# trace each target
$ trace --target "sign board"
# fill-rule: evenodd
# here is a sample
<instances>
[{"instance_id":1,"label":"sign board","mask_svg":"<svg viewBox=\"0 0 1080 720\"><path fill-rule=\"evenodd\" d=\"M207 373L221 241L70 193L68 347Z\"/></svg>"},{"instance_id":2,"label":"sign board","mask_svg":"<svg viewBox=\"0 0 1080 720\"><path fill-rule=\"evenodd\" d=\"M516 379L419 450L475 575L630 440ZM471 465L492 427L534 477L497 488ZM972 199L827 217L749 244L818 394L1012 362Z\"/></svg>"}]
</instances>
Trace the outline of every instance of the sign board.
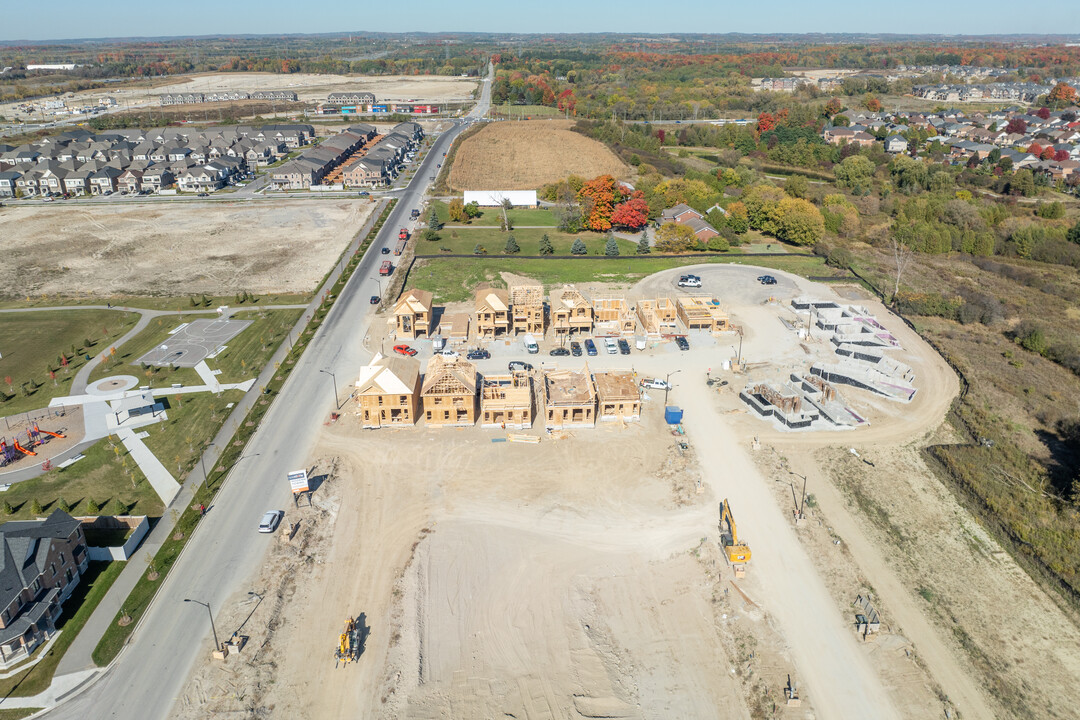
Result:
<instances>
[{"instance_id":1,"label":"sign board","mask_svg":"<svg viewBox=\"0 0 1080 720\"><path fill-rule=\"evenodd\" d=\"M306 470L290 471L287 476L290 484L291 489L294 494L310 491L307 472Z\"/></svg>"}]
</instances>

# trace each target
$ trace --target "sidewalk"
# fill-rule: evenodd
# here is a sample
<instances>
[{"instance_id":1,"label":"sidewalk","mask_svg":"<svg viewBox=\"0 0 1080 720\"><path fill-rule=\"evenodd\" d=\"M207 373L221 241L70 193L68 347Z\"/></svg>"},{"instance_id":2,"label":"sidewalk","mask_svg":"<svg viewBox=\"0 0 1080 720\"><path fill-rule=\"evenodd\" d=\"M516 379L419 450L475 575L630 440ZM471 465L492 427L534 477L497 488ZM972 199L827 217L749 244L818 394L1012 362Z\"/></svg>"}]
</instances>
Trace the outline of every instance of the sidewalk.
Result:
<instances>
[{"instance_id":1,"label":"sidewalk","mask_svg":"<svg viewBox=\"0 0 1080 720\"><path fill-rule=\"evenodd\" d=\"M67 677L96 667L92 659L92 653L142 575L147 569L146 556L153 557L171 534L175 523L169 508L182 512L191 504L195 491L204 481L200 463L188 475L175 498L144 541L138 552L128 560L126 566L75 639L58 665L54 675L53 687L60 683L70 684ZM237 404L216 435L203 457L206 467L213 468L234 434L260 395L256 392L248 392ZM316 292L292 330L291 337L298 338L322 300L325 293L337 280L344 264L339 261L330 272L323 286ZM292 347L283 341L267 362L252 387L257 388L268 384ZM386 201L381 201L346 250L344 257L352 256L383 211Z\"/></svg>"},{"instance_id":2,"label":"sidewalk","mask_svg":"<svg viewBox=\"0 0 1080 720\"><path fill-rule=\"evenodd\" d=\"M167 508L180 490L180 485L163 464L146 446L132 429L125 428L117 430L116 434Z\"/></svg>"}]
</instances>

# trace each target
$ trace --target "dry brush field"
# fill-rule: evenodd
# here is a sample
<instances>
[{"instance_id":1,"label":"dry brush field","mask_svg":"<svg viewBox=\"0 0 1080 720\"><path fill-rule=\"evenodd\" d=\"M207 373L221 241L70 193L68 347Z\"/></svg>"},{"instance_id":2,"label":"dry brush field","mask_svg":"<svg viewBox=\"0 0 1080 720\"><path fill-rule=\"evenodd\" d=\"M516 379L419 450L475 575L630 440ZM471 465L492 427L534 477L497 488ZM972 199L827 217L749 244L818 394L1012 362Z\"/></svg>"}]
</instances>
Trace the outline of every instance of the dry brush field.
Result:
<instances>
[{"instance_id":1,"label":"dry brush field","mask_svg":"<svg viewBox=\"0 0 1080 720\"><path fill-rule=\"evenodd\" d=\"M453 190L521 190L534 189L574 174L589 178L604 174L625 178L631 170L604 145L571 130L573 122L558 120L491 123L462 143L458 149L448 182Z\"/></svg>"}]
</instances>

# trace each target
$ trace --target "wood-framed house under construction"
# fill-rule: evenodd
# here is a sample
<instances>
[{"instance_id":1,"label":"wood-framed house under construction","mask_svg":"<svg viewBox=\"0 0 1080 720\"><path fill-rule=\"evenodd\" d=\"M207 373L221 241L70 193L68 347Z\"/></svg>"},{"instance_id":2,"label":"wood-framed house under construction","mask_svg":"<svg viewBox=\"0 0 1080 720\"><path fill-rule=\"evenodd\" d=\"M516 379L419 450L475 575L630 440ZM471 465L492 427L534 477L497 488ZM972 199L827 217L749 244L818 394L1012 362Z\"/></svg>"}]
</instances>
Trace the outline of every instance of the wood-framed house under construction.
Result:
<instances>
[{"instance_id":1,"label":"wood-framed house under construction","mask_svg":"<svg viewBox=\"0 0 1080 720\"><path fill-rule=\"evenodd\" d=\"M502 375L490 375L481 377L480 400L481 426L487 428L501 428L524 429L531 428L533 420L533 398L531 378L527 372L520 371Z\"/></svg>"},{"instance_id":2,"label":"wood-framed house under construction","mask_svg":"<svg viewBox=\"0 0 1080 720\"><path fill-rule=\"evenodd\" d=\"M599 372L592 375L596 390L599 421L618 421L635 422L640 420L641 395L632 372L627 370L612 370L604 372Z\"/></svg>"},{"instance_id":3,"label":"wood-framed house under construction","mask_svg":"<svg viewBox=\"0 0 1080 720\"><path fill-rule=\"evenodd\" d=\"M432 293L427 291L410 289L401 296L395 305L393 312L394 316L395 336L400 339L414 339L422 335L426 337L430 336L432 316Z\"/></svg>"},{"instance_id":4,"label":"wood-framed house under construction","mask_svg":"<svg viewBox=\"0 0 1080 720\"><path fill-rule=\"evenodd\" d=\"M486 339L491 339L509 334L510 326L510 313L509 296L506 290L495 288L478 289L475 294L475 330L477 338Z\"/></svg>"},{"instance_id":5,"label":"wood-framed house under construction","mask_svg":"<svg viewBox=\"0 0 1080 720\"><path fill-rule=\"evenodd\" d=\"M636 305L637 316L646 334L651 337L660 337L678 334L678 313L676 303L668 297L661 297L655 299L639 300Z\"/></svg>"},{"instance_id":6,"label":"wood-framed house under construction","mask_svg":"<svg viewBox=\"0 0 1080 720\"><path fill-rule=\"evenodd\" d=\"M596 414L596 394L587 363L580 372L565 370L551 369L543 371L543 395L546 427L550 429L561 429L571 427L594 427Z\"/></svg>"},{"instance_id":7,"label":"wood-framed house under construction","mask_svg":"<svg viewBox=\"0 0 1080 720\"><path fill-rule=\"evenodd\" d=\"M575 287L567 285L561 290L552 293L550 305L551 324L556 334L569 334L585 332L591 332L593 328L593 310L592 305Z\"/></svg>"},{"instance_id":8,"label":"wood-framed house under construction","mask_svg":"<svg viewBox=\"0 0 1080 720\"><path fill-rule=\"evenodd\" d=\"M543 337L545 330L545 313L543 285L526 284L513 286L510 290L511 329L514 334L527 333Z\"/></svg>"},{"instance_id":9,"label":"wood-framed house under construction","mask_svg":"<svg viewBox=\"0 0 1080 720\"><path fill-rule=\"evenodd\" d=\"M676 299L679 319L688 330L697 329L705 329L715 333L735 330L727 315L722 309L719 300L713 296L703 295L694 295L690 296L681 296Z\"/></svg>"},{"instance_id":10,"label":"wood-framed house under construction","mask_svg":"<svg viewBox=\"0 0 1080 720\"><path fill-rule=\"evenodd\" d=\"M355 385L359 413L363 428L375 428L412 425L416 422L420 397L420 362L414 358L398 357L385 357L377 353L369 365L363 367Z\"/></svg>"},{"instance_id":11,"label":"wood-framed house under construction","mask_svg":"<svg viewBox=\"0 0 1080 720\"><path fill-rule=\"evenodd\" d=\"M624 297L610 296L594 299L593 305L594 327L594 334L602 336L618 336L635 334L637 320L628 302Z\"/></svg>"},{"instance_id":12,"label":"wood-framed house under construction","mask_svg":"<svg viewBox=\"0 0 1080 720\"><path fill-rule=\"evenodd\" d=\"M474 424L476 419L476 406L477 378L475 365L460 356L447 358L441 355L436 355L428 362L421 393L425 422L430 425L439 426L458 426Z\"/></svg>"}]
</instances>

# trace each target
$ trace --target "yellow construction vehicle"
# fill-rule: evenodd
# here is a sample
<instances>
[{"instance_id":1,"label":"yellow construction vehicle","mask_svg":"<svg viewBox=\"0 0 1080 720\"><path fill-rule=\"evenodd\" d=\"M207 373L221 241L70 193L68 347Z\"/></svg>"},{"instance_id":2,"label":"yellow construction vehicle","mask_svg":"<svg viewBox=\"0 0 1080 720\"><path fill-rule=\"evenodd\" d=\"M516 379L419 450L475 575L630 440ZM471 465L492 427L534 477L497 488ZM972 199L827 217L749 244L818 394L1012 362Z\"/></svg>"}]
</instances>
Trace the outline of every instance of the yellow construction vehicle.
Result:
<instances>
[{"instance_id":1,"label":"yellow construction vehicle","mask_svg":"<svg viewBox=\"0 0 1080 720\"><path fill-rule=\"evenodd\" d=\"M345 629L339 638L339 647L336 653L336 661L335 666L342 661L346 665L351 661L355 662L357 659L358 643L357 633L358 629L354 620L351 616L345 624Z\"/></svg>"},{"instance_id":2,"label":"yellow construction vehicle","mask_svg":"<svg viewBox=\"0 0 1080 720\"><path fill-rule=\"evenodd\" d=\"M720 516L719 527L721 542L728 562L738 571L742 570L742 566L750 560L751 554L750 548L745 544L741 544L738 539L736 527L729 501L725 499L720 506Z\"/></svg>"}]
</instances>

